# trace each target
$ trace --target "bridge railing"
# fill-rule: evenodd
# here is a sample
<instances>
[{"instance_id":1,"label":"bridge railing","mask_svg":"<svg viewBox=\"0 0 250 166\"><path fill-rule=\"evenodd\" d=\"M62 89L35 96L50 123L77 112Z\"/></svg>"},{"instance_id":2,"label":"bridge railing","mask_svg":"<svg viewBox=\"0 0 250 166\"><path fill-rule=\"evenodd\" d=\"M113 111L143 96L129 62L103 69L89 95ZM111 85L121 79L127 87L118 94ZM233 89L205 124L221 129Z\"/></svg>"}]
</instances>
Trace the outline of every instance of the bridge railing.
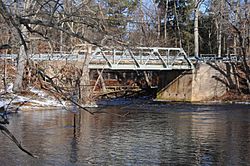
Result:
<instances>
[{"instance_id":1,"label":"bridge railing","mask_svg":"<svg viewBox=\"0 0 250 166\"><path fill-rule=\"evenodd\" d=\"M32 60L41 61L46 61L50 60L48 61L64 60L74 61L78 60L83 59L84 55L79 54L63 53L65 54L58 53L54 53L52 54L31 54L30 57Z\"/></svg>"},{"instance_id":2,"label":"bridge railing","mask_svg":"<svg viewBox=\"0 0 250 166\"><path fill-rule=\"evenodd\" d=\"M17 58L17 54L0 54L0 58L3 59L12 59L13 60Z\"/></svg>"},{"instance_id":3,"label":"bridge railing","mask_svg":"<svg viewBox=\"0 0 250 166\"><path fill-rule=\"evenodd\" d=\"M241 62L243 61L242 56L237 55L233 54L225 55L221 55L220 57L216 54L200 54L200 56L198 57L189 58L192 60L194 60L194 59L199 62L205 62L203 63L210 62Z\"/></svg>"},{"instance_id":4,"label":"bridge railing","mask_svg":"<svg viewBox=\"0 0 250 166\"><path fill-rule=\"evenodd\" d=\"M63 53L44 53L42 54L31 54L30 53L29 58L36 61L48 61L65 60L74 61L83 59L84 55L83 54L79 54ZM0 54L0 58L5 59L13 59L13 60L17 59L18 54Z\"/></svg>"}]
</instances>

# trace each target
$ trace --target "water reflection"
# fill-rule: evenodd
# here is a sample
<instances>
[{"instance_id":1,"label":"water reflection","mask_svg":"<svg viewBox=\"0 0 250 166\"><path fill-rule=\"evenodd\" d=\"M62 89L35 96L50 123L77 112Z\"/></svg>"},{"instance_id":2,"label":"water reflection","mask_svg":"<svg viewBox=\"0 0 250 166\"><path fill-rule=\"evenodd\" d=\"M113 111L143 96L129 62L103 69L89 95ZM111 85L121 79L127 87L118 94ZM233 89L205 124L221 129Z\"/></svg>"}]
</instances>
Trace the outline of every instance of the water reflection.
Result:
<instances>
[{"instance_id":1,"label":"water reflection","mask_svg":"<svg viewBox=\"0 0 250 166\"><path fill-rule=\"evenodd\" d=\"M67 111L58 110L52 111L45 111L23 112L12 116L9 128L28 149L40 157L39 159L33 159L28 156L19 150L4 136L0 135L1 142L0 147L0 157L2 165L247 165L250 161L250 110L248 106L240 105L217 105L213 106L207 105L175 104L160 104L151 103L147 104L137 104L124 107L111 107L103 108L103 110L115 113L123 114L129 112L126 117L120 117L108 114L97 114L93 116L85 112L79 112L71 113Z\"/></svg>"},{"instance_id":2,"label":"water reflection","mask_svg":"<svg viewBox=\"0 0 250 166\"><path fill-rule=\"evenodd\" d=\"M71 145L70 156L70 162L73 163L77 163L78 159L78 150L79 152L78 143L78 139L80 134L81 126L80 128L81 122L80 114L79 113L79 117L77 121L77 115L78 114L74 113L73 122L73 136L72 140L70 144Z\"/></svg>"}]
</instances>

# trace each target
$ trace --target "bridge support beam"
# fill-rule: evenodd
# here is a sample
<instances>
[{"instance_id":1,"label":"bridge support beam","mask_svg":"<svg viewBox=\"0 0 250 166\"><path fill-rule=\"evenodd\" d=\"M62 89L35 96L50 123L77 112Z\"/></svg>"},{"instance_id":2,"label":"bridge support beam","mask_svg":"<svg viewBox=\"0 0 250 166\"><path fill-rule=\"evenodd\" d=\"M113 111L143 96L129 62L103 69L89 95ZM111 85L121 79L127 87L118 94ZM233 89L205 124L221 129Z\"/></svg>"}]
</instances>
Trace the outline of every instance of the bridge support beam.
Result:
<instances>
[{"instance_id":1,"label":"bridge support beam","mask_svg":"<svg viewBox=\"0 0 250 166\"><path fill-rule=\"evenodd\" d=\"M226 87L222 82L214 78L223 78L222 74L218 71L214 69L210 66L206 64L200 64L200 66L199 67L188 72L184 72L178 76L171 82L169 83L164 87L157 93L157 100L178 101L198 102L203 101L207 101L215 99L217 97L219 97L226 93Z\"/></svg>"}]
</instances>

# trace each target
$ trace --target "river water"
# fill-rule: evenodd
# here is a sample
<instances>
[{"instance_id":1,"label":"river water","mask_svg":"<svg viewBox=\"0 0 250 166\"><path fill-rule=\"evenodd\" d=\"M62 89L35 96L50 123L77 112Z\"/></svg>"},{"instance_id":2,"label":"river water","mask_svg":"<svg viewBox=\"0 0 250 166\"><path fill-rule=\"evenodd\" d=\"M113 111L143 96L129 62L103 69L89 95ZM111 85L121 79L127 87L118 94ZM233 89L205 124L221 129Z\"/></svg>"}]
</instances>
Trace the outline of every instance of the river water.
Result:
<instances>
[{"instance_id":1,"label":"river water","mask_svg":"<svg viewBox=\"0 0 250 166\"><path fill-rule=\"evenodd\" d=\"M10 116L10 124L7 128L21 141L23 146L40 158L35 159L27 155L16 147L6 136L0 133L0 165L6 166L17 165L54 165L58 166L85 165L202 165L206 166L213 165L233 165L237 166L246 165L250 165L250 105L211 105L160 103L148 103L142 102L133 103L94 109L91 111L105 111L110 113L98 113L94 115L84 112L74 114L68 111L62 110L24 111ZM113 114L126 115L121 117Z\"/></svg>"}]
</instances>

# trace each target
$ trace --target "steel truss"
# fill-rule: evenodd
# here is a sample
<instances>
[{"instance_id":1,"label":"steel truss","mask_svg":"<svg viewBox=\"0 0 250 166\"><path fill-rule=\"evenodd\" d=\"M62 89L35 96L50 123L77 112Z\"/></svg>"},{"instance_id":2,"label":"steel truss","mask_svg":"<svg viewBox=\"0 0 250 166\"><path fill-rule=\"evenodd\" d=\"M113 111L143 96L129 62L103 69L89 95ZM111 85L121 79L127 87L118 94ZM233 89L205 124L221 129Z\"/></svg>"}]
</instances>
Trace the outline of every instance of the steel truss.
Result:
<instances>
[{"instance_id":1,"label":"steel truss","mask_svg":"<svg viewBox=\"0 0 250 166\"><path fill-rule=\"evenodd\" d=\"M135 48L115 49L107 49L97 48L93 53L90 62L89 69L100 69L105 68L103 69L120 70L186 70L193 69L193 65L182 48L173 48L151 47L139 47Z\"/></svg>"}]
</instances>

